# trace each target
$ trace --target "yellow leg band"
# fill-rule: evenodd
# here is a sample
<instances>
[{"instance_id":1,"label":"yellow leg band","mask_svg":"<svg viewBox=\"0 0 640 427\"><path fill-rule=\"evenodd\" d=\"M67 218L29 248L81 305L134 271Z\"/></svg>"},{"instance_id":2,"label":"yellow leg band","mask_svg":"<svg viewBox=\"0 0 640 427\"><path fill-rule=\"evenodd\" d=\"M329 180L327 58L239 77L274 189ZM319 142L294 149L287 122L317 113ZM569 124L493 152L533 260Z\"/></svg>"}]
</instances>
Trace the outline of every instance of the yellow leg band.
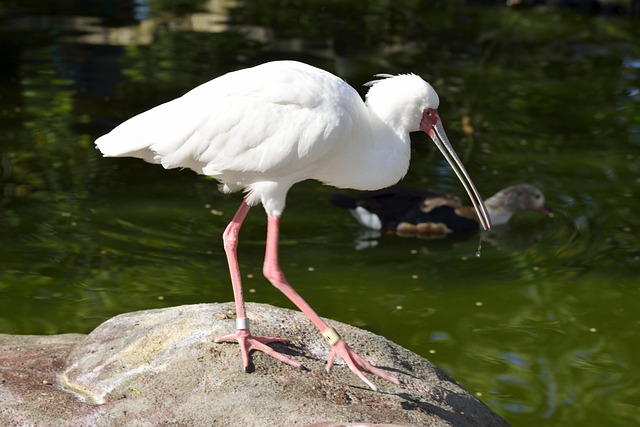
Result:
<instances>
[{"instance_id":1,"label":"yellow leg band","mask_svg":"<svg viewBox=\"0 0 640 427\"><path fill-rule=\"evenodd\" d=\"M332 346L336 344L341 338L339 334L332 327L328 327L327 329L322 332L322 335L328 344Z\"/></svg>"}]
</instances>

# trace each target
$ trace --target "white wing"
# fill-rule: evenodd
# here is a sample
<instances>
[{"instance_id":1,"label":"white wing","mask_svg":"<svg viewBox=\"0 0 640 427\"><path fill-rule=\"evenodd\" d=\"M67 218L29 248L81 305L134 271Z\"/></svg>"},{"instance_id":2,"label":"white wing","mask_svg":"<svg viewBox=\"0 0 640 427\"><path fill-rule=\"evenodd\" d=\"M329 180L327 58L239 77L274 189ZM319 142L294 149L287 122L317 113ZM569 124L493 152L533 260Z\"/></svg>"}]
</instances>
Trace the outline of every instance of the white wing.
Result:
<instances>
[{"instance_id":1,"label":"white wing","mask_svg":"<svg viewBox=\"0 0 640 427\"><path fill-rule=\"evenodd\" d=\"M288 174L297 174L302 170L313 168L314 163L336 144L352 129L354 120L364 106L357 93L343 81L330 73L301 63L282 61L230 73L197 87L182 97L161 105L130 119L95 142L105 156L133 156L155 163L160 163L166 168L184 167L226 181L228 177L241 174L244 181L250 180L251 174L281 176Z\"/></svg>"}]
</instances>

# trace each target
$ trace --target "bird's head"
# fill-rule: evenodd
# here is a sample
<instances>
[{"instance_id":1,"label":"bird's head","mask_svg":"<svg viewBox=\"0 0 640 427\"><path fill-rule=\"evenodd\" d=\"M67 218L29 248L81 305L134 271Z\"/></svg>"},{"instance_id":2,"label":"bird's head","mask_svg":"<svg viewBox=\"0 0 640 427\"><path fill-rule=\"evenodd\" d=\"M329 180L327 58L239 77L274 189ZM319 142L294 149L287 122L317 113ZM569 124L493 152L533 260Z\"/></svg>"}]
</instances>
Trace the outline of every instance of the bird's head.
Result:
<instances>
[{"instance_id":1,"label":"bird's head","mask_svg":"<svg viewBox=\"0 0 640 427\"><path fill-rule=\"evenodd\" d=\"M546 204L543 192L534 186L527 184L510 186L500 191L487 200L487 205L496 205L508 210L515 212L521 210L535 210L548 215L550 211Z\"/></svg>"},{"instance_id":2,"label":"bird's head","mask_svg":"<svg viewBox=\"0 0 640 427\"><path fill-rule=\"evenodd\" d=\"M424 112L428 110L437 110L439 103L439 97L431 85L415 74L392 75L384 74L377 74L378 79L365 84L370 87L366 97L367 106L386 123L391 127L399 131L408 133L421 130L421 124Z\"/></svg>"},{"instance_id":3,"label":"bird's head","mask_svg":"<svg viewBox=\"0 0 640 427\"><path fill-rule=\"evenodd\" d=\"M482 226L486 231L492 227L489 216L483 201L472 181L450 143L445 132L438 112L439 102L439 97L431 85L415 74L394 75L378 74L379 80L367 83L370 88L367 94L366 102L372 112L392 128L398 132L408 133L416 131L422 131L428 134L445 157L465 188L478 214Z\"/></svg>"}]
</instances>

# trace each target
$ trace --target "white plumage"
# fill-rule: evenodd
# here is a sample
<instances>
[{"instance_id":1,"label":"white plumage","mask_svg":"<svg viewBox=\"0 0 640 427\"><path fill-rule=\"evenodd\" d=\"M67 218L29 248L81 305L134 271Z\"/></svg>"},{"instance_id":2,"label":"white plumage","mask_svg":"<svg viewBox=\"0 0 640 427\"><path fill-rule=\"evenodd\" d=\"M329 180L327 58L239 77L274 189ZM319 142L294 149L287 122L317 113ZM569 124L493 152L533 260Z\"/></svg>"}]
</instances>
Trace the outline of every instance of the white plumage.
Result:
<instances>
[{"instance_id":1,"label":"white plumage","mask_svg":"<svg viewBox=\"0 0 640 427\"><path fill-rule=\"evenodd\" d=\"M326 324L286 281L278 263L279 218L285 206L286 194L293 184L308 178L341 188L372 190L394 185L407 173L410 156L410 132L422 130L431 136L465 186L486 227L490 222L480 197L447 139L437 113L439 99L433 88L418 76L411 74L397 76L381 75L379 80L371 82L365 103L351 86L332 74L314 67L294 61L278 61L226 74L196 88L181 97L133 117L96 141L97 146L106 157L132 156L170 168L187 168L218 179L224 192L245 190L247 195L223 236L234 292L238 320L236 333L217 338L217 342L235 339L240 344L243 366L247 369L250 350L259 350L293 366L302 366L264 344L283 339L255 337L250 332L245 310L236 251L240 227L251 206L261 202L268 216L267 241L263 271L266 277L306 314L332 346L327 366L330 371L335 356L342 357L354 373L371 387L376 388L361 372L366 371L395 382L396 378L373 366L352 351L333 329Z\"/></svg>"},{"instance_id":2,"label":"white plumage","mask_svg":"<svg viewBox=\"0 0 640 427\"><path fill-rule=\"evenodd\" d=\"M286 193L295 182L311 178L341 188L371 190L393 185L406 174L410 159L409 132L418 131L422 112L427 107L438 108L438 97L432 87L416 75L406 75L374 81L367 97L368 109L356 91L341 79L315 67L292 61L281 61L233 72L203 84L181 97L135 116L95 142L105 157L138 157L148 162L160 163L166 168L188 168L221 181L228 192L246 188L249 192L247 202L251 205L262 202L269 215L280 215L284 207Z\"/></svg>"}]
</instances>

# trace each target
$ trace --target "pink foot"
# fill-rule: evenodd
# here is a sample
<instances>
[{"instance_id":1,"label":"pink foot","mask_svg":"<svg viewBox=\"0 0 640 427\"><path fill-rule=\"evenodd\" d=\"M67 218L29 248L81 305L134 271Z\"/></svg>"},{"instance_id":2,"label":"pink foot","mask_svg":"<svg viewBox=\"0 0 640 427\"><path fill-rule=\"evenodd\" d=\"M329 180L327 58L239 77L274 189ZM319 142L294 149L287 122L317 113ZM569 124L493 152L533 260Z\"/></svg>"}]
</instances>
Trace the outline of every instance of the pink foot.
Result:
<instances>
[{"instance_id":1,"label":"pink foot","mask_svg":"<svg viewBox=\"0 0 640 427\"><path fill-rule=\"evenodd\" d=\"M248 371L249 365L249 355L252 350L260 351L282 362L299 369L305 369L303 365L292 360L268 346L264 343L276 342L281 343L287 343L290 341L285 338L269 337L254 337L247 329L238 329L235 333L228 335L215 338L213 342L220 343L236 339L240 347L244 371Z\"/></svg>"},{"instance_id":2,"label":"pink foot","mask_svg":"<svg viewBox=\"0 0 640 427\"><path fill-rule=\"evenodd\" d=\"M376 391L377 387L369 380L364 376L363 371L376 375L395 384L399 384L400 383L398 379L382 370L375 367L368 362L352 350L345 342L345 341L336 334L335 336L337 340L331 345L331 352L328 359L326 368L327 372L330 372L333 366L335 357L337 356L343 359L354 374L355 374L373 390Z\"/></svg>"}]
</instances>

